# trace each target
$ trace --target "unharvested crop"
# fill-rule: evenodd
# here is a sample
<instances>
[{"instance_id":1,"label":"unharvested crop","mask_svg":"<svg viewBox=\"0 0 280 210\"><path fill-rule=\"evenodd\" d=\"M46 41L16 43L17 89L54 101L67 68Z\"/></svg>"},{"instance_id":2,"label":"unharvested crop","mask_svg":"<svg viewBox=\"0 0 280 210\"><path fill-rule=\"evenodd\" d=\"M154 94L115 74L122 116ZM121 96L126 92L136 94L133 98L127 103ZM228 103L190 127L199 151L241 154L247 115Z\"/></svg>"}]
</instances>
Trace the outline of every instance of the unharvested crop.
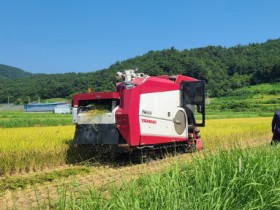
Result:
<instances>
[{"instance_id":1,"label":"unharvested crop","mask_svg":"<svg viewBox=\"0 0 280 210\"><path fill-rule=\"evenodd\" d=\"M269 143L271 136L271 117L260 117L258 118L244 118L222 119L215 119L206 121L206 127L201 128L201 135L203 139L204 148L212 150L213 149L218 149L222 147L229 147L242 145L245 146L248 144L252 145L253 144L257 144L261 141L265 139Z\"/></svg>"},{"instance_id":2,"label":"unharvested crop","mask_svg":"<svg viewBox=\"0 0 280 210\"><path fill-rule=\"evenodd\" d=\"M81 158L71 146L73 137L75 130L75 126L52 126L48 127L37 127L15 128L0 128L0 175L18 173L41 170L45 168L52 168L72 162L78 162ZM201 135L203 139L205 150L211 150L234 145L242 145L258 143L258 141L265 139L269 142L270 136L270 124L271 118L244 118L240 119L231 119L207 120L206 127L201 129Z\"/></svg>"},{"instance_id":3,"label":"unharvested crop","mask_svg":"<svg viewBox=\"0 0 280 210\"><path fill-rule=\"evenodd\" d=\"M1 138L0 143L0 175L6 174L24 172L35 171L40 170L44 168L50 168L61 165L65 164L67 160L67 151L69 144L72 140L74 131L74 126L57 126L53 127L39 127L17 128L0 128L0 134Z\"/></svg>"}]
</instances>

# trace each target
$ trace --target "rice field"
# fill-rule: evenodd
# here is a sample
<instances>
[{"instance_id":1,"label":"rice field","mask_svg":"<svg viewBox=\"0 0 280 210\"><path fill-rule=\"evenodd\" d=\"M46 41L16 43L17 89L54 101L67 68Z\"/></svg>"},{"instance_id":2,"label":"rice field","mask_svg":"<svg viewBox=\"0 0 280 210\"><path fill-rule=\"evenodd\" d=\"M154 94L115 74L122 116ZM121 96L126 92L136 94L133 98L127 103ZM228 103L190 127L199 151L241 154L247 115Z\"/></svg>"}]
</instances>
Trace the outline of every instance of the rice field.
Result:
<instances>
[{"instance_id":1,"label":"rice field","mask_svg":"<svg viewBox=\"0 0 280 210\"><path fill-rule=\"evenodd\" d=\"M71 142L73 138L74 130L74 126L48 126L46 127L36 127L14 128L0 128L0 134L1 138L0 143L0 175L29 172L41 170L45 168L51 168L66 164L67 160L67 151Z\"/></svg>"},{"instance_id":2,"label":"rice field","mask_svg":"<svg viewBox=\"0 0 280 210\"><path fill-rule=\"evenodd\" d=\"M71 163L73 159L79 160L79 154L75 154L75 151L72 151L71 144L74 134L75 127L73 125L69 126L54 126L32 127L8 128L0 128L0 175L5 175L30 172L31 171L39 171L48 168L53 168ZM270 128L272 118L264 117L258 118L221 119L207 120L206 127L201 128L201 134L205 150L210 150L222 148L234 145L258 144L261 140L262 143L264 140L268 142L271 137Z\"/></svg>"},{"instance_id":3,"label":"rice field","mask_svg":"<svg viewBox=\"0 0 280 210\"><path fill-rule=\"evenodd\" d=\"M216 149L221 147L238 146L242 145L246 146L248 144L257 144L265 140L268 142L270 141L272 136L271 129L271 123L272 117L258 117L256 118L242 118L220 119L212 119L206 121L206 126L201 129L201 135L203 139L204 148L209 150Z\"/></svg>"},{"instance_id":4,"label":"rice field","mask_svg":"<svg viewBox=\"0 0 280 210\"><path fill-rule=\"evenodd\" d=\"M133 166L115 168L92 169L86 168L86 173L90 173L86 177L81 176L69 184L53 185L40 188L40 190L28 190L14 190L16 197L6 191L0 199L5 209L27 209L31 208L46 209L280 209L279 199L280 195L279 169L280 159L279 147L269 147L271 135L271 117L259 117L255 118L207 119L205 128L201 128L201 135L203 140L204 148L202 152L185 155L174 160L168 158L151 164L143 165L142 169L137 169ZM19 175L46 169L53 169L79 161L81 155L75 152L71 146L75 128L73 125L55 126L48 125L39 127L0 128L0 179L12 175ZM32 176L28 175L24 180L32 183ZM103 183L98 187L92 184L99 181ZM156 170L156 166L162 169ZM156 173L150 173L155 169Z\"/></svg>"},{"instance_id":5,"label":"rice field","mask_svg":"<svg viewBox=\"0 0 280 210\"><path fill-rule=\"evenodd\" d=\"M37 112L39 113L31 113L19 111L0 111L0 128L6 128L27 127L49 126L71 125L72 124L71 117L73 117L69 114L63 114L43 113Z\"/></svg>"}]
</instances>

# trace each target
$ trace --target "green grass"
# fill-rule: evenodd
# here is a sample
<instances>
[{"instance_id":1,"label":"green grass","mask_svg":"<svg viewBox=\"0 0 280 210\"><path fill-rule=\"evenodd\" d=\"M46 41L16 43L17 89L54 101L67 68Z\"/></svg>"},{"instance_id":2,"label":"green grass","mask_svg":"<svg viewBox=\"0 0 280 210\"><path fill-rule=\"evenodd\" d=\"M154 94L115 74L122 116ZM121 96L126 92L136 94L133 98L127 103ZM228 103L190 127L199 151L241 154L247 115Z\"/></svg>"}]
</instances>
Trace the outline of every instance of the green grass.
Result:
<instances>
[{"instance_id":1,"label":"green grass","mask_svg":"<svg viewBox=\"0 0 280 210\"><path fill-rule=\"evenodd\" d=\"M42 98L41 103L51 103L62 102L66 102L70 103L70 100L63 98L52 98L48 99L43 99Z\"/></svg>"},{"instance_id":2,"label":"green grass","mask_svg":"<svg viewBox=\"0 0 280 210\"><path fill-rule=\"evenodd\" d=\"M254 96L271 95L275 95L280 94L280 83L263 83L265 84L261 84L247 87L241 88L238 89L232 92L231 95L245 95Z\"/></svg>"},{"instance_id":3,"label":"green grass","mask_svg":"<svg viewBox=\"0 0 280 210\"><path fill-rule=\"evenodd\" d=\"M248 118L265 117L271 117L272 119L273 113L274 112L251 112L253 111L241 112L226 111L212 110L206 110L206 122L207 124L207 120L212 119L221 119L238 118Z\"/></svg>"},{"instance_id":4,"label":"green grass","mask_svg":"<svg viewBox=\"0 0 280 210\"><path fill-rule=\"evenodd\" d=\"M206 109L211 112L215 111L232 112L249 112L260 113L265 114L273 112L278 109L279 109L280 105L280 83L274 83L272 84L264 84L253 86L238 89L230 93L226 96L218 98L212 98L207 100L208 102Z\"/></svg>"},{"instance_id":5,"label":"green grass","mask_svg":"<svg viewBox=\"0 0 280 210\"><path fill-rule=\"evenodd\" d=\"M67 198L66 193L61 193L59 201L55 204L51 204L49 208L68 209L280 209L280 174L279 170L280 158L280 148L269 147L265 147L245 150L240 149L236 149L232 151L221 151L215 154L204 154L203 158L198 155L194 155L192 163L186 162L175 162L173 167L168 169L162 173L142 176L138 179L127 183L124 179L121 187L115 186L111 187L105 186L100 191L93 188L85 192L81 190L78 194L74 194L68 191L71 195Z\"/></svg>"},{"instance_id":6,"label":"green grass","mask_svg":"<svg viewBox=\"0 0 280 210\"><path fill-rule=\"evenodd\" d=\"M29 113L21 111L1 111L0 114L0 128L25 127L47 126L67 125L71 125L72 123L72 116L69 114L61 115L63 114L43 113Z\"/></svg>"}]
</instances>

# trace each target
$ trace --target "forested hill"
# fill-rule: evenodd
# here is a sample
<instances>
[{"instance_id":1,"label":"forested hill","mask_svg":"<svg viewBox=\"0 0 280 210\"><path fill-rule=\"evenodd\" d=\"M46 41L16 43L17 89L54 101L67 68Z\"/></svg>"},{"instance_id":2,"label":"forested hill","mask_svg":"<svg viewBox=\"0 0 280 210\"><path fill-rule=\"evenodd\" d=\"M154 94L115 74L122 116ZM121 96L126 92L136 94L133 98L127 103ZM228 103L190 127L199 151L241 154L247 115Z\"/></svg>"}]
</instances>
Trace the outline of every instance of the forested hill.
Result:
<instances>
[{"instance_id":1,"label":"forested hill","mask_svg":"<svg viewBox=\"0 0 280 210\"><path fill-rule=\"evenodd\" d=\"M210 46L188 50L179 51L173 48L160 51L150 51L143 55L123 61L118 61L107 69L105 69L90 73L80 73L54 74L50 75L40 74L34 74L30 77L13 79L0 79L0 103L6 102L8 96L15 102L22 102L27 101L28 97L32 99L37 99L39 95L42 99L61 97L69 97L74 93L86 91L89 86L95 91L109 91L114 90L114 85L116 81L115 76L116 72L126 69L138 68L140 72L146 73L150 75L159 75L166 74L170 75L177 74L182 74L205 80L207 84L207 92L210 97L228 95L235 89L245 86L263 83L280 82L280 39L275 39L259 44L254 43L244 46L239 45L229 48L218 46Z\"/></svg>"},{"instance_id":2,"label":"forested hill","mask_svg":"<svg viewBox=\"0 0 280 210\"><path fill-rule=\"evenodd\" d=\"M0 77L1 79L6 78L14 78L27 77L31 76L31 73L26 72L21 69L6 65L0 64Z\"/></svg>"}]
</instances>

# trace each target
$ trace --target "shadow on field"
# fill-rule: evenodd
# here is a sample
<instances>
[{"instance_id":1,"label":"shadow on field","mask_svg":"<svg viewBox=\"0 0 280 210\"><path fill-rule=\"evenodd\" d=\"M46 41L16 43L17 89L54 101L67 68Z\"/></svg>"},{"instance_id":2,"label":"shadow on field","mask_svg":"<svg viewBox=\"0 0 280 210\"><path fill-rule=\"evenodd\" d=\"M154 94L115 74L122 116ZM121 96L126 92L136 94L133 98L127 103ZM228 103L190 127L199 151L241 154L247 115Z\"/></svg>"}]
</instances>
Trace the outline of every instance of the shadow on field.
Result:
<instances>
[{"instance_id":1,"label":"shadow on field","mask_svg":"<svg viewBox=\"0 0 280 210\"><path fill-rule=\"evenodd\" d=\"M112 148L104 146L83 145L78 145L70 143L66 154L66 163L68 164L83 165L106 165L112 167L116 167L128 165L130 164L129 158L129 154L121 154L112 153L110 149Z\"/></svg>"}]
</instances>

